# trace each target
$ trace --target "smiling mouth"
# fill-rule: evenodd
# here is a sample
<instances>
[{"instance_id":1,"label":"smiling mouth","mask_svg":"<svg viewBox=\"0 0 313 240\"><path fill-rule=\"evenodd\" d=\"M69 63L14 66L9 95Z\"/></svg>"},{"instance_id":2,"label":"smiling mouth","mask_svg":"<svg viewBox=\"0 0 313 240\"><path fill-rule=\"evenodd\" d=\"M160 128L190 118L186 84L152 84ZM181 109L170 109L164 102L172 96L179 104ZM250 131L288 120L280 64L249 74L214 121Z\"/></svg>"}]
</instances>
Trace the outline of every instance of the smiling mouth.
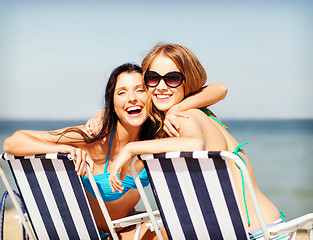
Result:
<instances>
[{"instance_id":1,"label":"smiling mouth","mask_svg":"<svg viewBox=\"0 0 313 240\"><path fill-rule=\"evenodd\" d=\"M161 100L165 100L171 97L171 95L169 94L155 94L156 98Z\"/></svg>"},{"instance_id":2,"label":"smiling mouth","mask_svg":"<svg viewBox=\"0 0 313 240\"><path fill-rule=\"evenodd\" d=\"M134 106L136 107L131 107L127 109L127 113L132 116L140 114L142 112L142 108L140 107Z\"/></svg>"}]
</instances>

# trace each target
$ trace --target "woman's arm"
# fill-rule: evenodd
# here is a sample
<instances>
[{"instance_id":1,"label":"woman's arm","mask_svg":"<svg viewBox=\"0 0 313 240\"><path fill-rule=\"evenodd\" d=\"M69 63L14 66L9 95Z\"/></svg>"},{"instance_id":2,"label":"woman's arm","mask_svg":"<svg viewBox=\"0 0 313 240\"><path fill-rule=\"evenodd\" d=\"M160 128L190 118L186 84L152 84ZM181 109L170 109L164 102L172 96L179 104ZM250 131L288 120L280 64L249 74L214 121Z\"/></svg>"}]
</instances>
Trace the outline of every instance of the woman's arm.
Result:
<instances>
[{"instance_id":1,"label":"woman's arm","mask_svg":"<svg viewBox=\"0 0 313 240\"><path fill-rule=\"evenodd\" d=\"M179 103L174 106L181 111L185 111L191 109L205 107L207 107L217 103L225 98L227 93L228 89L225 85L219 83L216 83L205 86L198 91L185 99Z\"/></svg>"},{"instance_id":2,"label":"woman's arm","mask_svg":"<svg viewBox=\"0 0 313 240\"><path fill-rule=\"evenodd\" d=\"M181 127L180 132L181 136L179 137L167 138L135 142L128 143L120 152L116 159L114 159L114 166L111 171L110 180L112 191L117 190L122 192L123 188L121 182L117 177L117 173L120 172L120 179L123 180L130 165L131 160L133 156L141 154L147 154L177 151L182 151L211 150L226 150L227 146L226 141L221 131L212 122L204 120L206 123L199 123L205 119L199 114L199 110L190 110L188 112L189 118L180 118L177 120ZM205 134L202 128L202 124L206 124L210 126L210 135L213 138L208 138Z\"/></svg>"},{"instance_id":3,"label":"woman's arm","mask_svg":"<svg viewBox=\"0 0 313 240\"><path fill-rule=\"evenodd\" d=\"M140 154L160 153L165 152L176 151L180 151L183 149L185 151L204 150L204 137L201 130L198 125L191 124L192 118L185 119L187 120L179 120L179 122L182 126L182 130L185 124L181 122L189 123L193 129L192 133L185 135L181 137L165 138L161 139L131 142L124 146L117 157L114 159L113 166L109 179L112 192L116 191L122 192L123 188L121 180L124 180L130 165L133 156ZM120 172L120 180L119 180L116 173Z\"/></svg>"},{"instance_id":4,"label":"woman's arm","mask_svg":"<svg viewBox=\"0 0 313 240\"><path fill-rule=\"evenodd\" d=\"M48 132L44 131L21 130L16 132L5 140L3 146L3 150L8 153L18 156L31 155L39 154L43 153L62 152L63 145L59 144L55 142L49 140L50 137Z\"/></svg>"},{"instance_id":5,"label":"woman's arm","mask_svg":"<svg viewBox=\"0 0 313 240\"><path fill-rule=\"evenodd\" d=\"M179 136L179 125L176 120L176 117L188 117L180 112L193 109L210 106L224 99L226 96L228 89L225 85L218 83L214 83L202 88L198 91L192 95L186 98L179 103L171 107L167 112L164 122L164 129L169 136Z\"/></svg>"},{"instance_id":6,"label":"woman's arm","mask_svg":"<svg viewBox=\"0 0 313 240\"><path fill-rule=\"evenodd\" d=\"M75 133L69 133L66 135L71 135L68 139L66 136L54 135L47 131L20 130L14 133L11 137L7 138L4 142L3 149L4 151L13 155L22 156L39 154L44 153L53 153L55 152L70 153L73 160L75 160L75 167L80 175L82 171L86 161L90 166L91 171L93 171L93 161L89 157L86 152L86 151L81 149L82 144L69 144L70 138L72 142L74 137L77 139L79 134ZM62 132L62 128L58 130L55 130L55 132Z\"/></svg>"}]
</instances>

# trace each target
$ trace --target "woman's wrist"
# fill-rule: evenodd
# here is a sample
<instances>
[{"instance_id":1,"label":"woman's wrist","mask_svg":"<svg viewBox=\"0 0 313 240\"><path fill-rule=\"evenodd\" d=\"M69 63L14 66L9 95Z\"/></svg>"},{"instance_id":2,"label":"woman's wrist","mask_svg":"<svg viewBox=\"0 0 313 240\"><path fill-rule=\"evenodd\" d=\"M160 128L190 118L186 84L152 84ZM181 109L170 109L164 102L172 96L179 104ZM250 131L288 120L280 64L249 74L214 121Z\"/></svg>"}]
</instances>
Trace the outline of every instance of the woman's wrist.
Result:
<instances>
[{"instance_id":1,"label":"woman's wrist","mask_svg":"<svg viewBox=\"0 0 313 240\"><path fill-rule=\"evenodd\" d=\"M182 103L178 103L178 104L172 106L168 111L168 113L177 114L183 111L184 111L188 109L183 109L183 108L181 104Z\"/></svg>"},{"instance_id":2,"label":"woman's wrist","mask_svg":"<svg viewBox=\"0 0 313 240\"><path fill-rule=\"evenodd\" d=\"M61 145L58 145L58 151L56 152L67 153L71 153L71 150L74 148L72 146L63 144L59 144Z\"/></svg>"},{"instance_id":3,"label":"woman's wrist","mask_svg":"<svg viewBox=\"0 0 313 240\"><path fill-rule=\"evenodd\" d=\"M179 103L178 103L174 105L170 108L170 110L173 109L179 112L186 110L187 109L183 109L182 102L181 102Z\"/></svg>"},{"instance_id":4,"label":"woman's wrist","mask_svg":"<svg viewBox=\"0 0 313 240\"><path fill-rule=\"evenodd\" d=\"M130 158L134 156L135 155L136 155L134 152L134 145L131 141L130 143L128 143L124 146L122 150L125 155L130 157Z\"/></svg>"}]
</instances>

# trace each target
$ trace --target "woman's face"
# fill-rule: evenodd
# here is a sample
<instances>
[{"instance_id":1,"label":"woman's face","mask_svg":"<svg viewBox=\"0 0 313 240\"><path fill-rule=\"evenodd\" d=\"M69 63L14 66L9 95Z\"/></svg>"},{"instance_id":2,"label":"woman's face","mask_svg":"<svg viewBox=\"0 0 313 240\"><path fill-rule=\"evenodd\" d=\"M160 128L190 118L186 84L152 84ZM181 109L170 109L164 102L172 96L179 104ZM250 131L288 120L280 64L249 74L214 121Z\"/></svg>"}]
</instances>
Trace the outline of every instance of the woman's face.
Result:
<instances>
[{"instance_id":1,"label":"woman's face","mask_svg":"<svg viewBox=\"0 0 313 240\"><path fill-rule=\"evenodd\" d=\"M126 124L132 127L139 127L148 119L149 113L150 108L148 103L149 101L148 95L145 90L143 84L143 78L142 74L134 72L130 73L124 72L118 76L116 85L114 93L114 108L119 120L122 124Z\"/></svg>"},{"instance_id":2,"label":"woman's face","mask_svg":"<svg viewBox=\"0 0 313 240\"><path fill-rule=\"evenodd\" d=\"M166 85L163 78L162 78L157 86L153 87L147 87L152 96L152 100L155 106L160 110L165 112L169 110L172 106L178 103L183 100L184 96L184 83L179 86L175 88L172 88ZM169 58L163 55L158 55L154 60L150 66L148 71L153 71L157 73L162 76L170 72L180 72L174 62Z\"/></svg>"}]
</instances>

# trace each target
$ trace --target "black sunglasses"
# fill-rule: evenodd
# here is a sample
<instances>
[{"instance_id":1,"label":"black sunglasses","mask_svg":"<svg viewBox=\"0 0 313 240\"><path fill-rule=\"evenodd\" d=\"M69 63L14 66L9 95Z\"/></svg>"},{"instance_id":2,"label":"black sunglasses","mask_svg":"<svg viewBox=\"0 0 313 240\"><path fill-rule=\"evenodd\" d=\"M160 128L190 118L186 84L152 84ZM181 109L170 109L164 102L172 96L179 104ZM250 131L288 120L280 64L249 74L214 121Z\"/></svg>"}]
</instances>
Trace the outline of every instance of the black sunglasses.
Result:
<instances>
[{"instance_id":1,"label":"black sunglasses","mask_svg":"<svg viewBox=\"0 0 313 240\"><path fill-rule=\"evenodd\" d=\"M162 79L163 79L167 86L172 87L170 88L175 88L181 85L185 78L183 74L179 72L175 71L171 72L168 73L163 76L160 75L156 72L152 71L147 71L144 77L145 84L149 87L156 87Z\"/></svg>"}]
</instances>

